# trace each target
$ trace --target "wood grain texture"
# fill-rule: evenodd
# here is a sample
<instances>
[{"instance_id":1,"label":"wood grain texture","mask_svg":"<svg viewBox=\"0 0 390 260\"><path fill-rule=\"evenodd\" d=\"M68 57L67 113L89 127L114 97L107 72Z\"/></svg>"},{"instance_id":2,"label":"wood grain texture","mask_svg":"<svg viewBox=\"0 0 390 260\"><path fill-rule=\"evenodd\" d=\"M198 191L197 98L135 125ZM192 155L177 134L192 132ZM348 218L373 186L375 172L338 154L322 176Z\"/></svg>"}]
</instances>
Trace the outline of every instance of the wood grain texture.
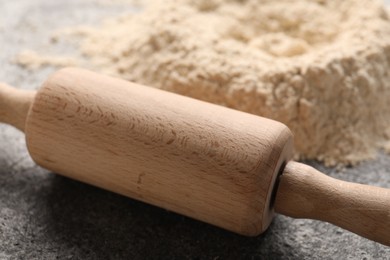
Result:
<instances>
[{"instance_id":1,"label":"wood grain texture","mask_svg":"<svg viewBox=\"0 0 390 260\"><path fill-rule=\"evenodd\" d=\"M24 131L25 123L27 117L28 111L30 107L35 95L35 91L20 90L7 85L8 84L0 83L0 122L3 122L12 125L22 131Z\"/></svg>"},{"instance_id":2,"label":"wood grain texture","mask_svg":"<svg viewBox=\"0 0 390 260\"><path fill-rule=\"evenodd\" d=\"M292 150L292 135L286 126L278 122L156 89L139 85L78 69L63 69L52 75L38 92L17 90L0 83L0 122L5 122L13 125L26 133L27 143L32 158L40 165L57 173L201 220L244 235L257 235L267 228L272 218L274 205L277 212L293 217L316 219L329 222L390 247L390 190L340 181L329 177L306 165L290 161ZM279 185L275 185L278 173L282 173L278 180Z\"/></svg>"},{"instance_id":3,"label":"wood grain texture","mask_svg":"<svg viewBox=\"0 0 390 260\"><path fill-rule=\"evenodd\" d=\"M257 235L267 228L272 218L272 211L270 204L275 178L283 162L290 160L292 149L292 134L286 126L278 122L156 89L139 85L78 69L63 69L51 76L39 91L31 108L25 129L28 148L33 159L40 165L57 173L115 192L195 218L241 234L250 235Z\"/></svg>"},{"instance_id":4,"label":"wood grain texture","mask_svg":"<svg viewBox=\"0 0 390 260\"><path fill-rule=\"evenodd\" d=\"M338 180L325 175L310 166L295 162L289 162L285 168L284 172L280 177L280 182L275 203L275 210L279 213L296 218L307 218L330 222L331 223L360 235L388 246L390 246L390 189L381 188Z\"/></svg>"}]
</instances>

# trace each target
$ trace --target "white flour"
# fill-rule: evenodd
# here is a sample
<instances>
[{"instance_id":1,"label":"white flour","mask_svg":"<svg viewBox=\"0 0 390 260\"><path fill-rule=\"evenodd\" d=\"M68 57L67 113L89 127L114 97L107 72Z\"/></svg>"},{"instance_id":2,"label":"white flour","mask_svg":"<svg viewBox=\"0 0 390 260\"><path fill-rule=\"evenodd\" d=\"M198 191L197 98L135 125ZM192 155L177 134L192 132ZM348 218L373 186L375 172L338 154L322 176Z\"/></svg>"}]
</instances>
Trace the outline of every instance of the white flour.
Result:
<instances>
[{"instance_id":1,"label":"white flour","mask_svg":"<svg viewBox=\"0 0 390 260\"><path fill-rule=\"evenodd\" d=\"M20 65L29 69L37 69L44 66L49 65L60 67L75 66L79 65L79 61L76 59L71 57L63 56L43 55L30 50L26 50L21 52L17 55L17 56L14 61L15 62Z\"/></svg>"}]
</instances>

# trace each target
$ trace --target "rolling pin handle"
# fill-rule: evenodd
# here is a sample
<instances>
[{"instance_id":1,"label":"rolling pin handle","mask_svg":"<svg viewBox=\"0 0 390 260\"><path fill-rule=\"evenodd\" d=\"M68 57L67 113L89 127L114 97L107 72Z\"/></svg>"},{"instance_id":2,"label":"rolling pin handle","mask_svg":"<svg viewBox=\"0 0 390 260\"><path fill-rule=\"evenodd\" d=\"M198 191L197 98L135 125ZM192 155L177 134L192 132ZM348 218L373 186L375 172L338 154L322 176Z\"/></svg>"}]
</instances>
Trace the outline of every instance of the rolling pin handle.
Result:
<instances>
[{"instance_id":1,"label":"rolling pin handle","mask_svg":"<svg viewBox=\"0 0 390 260\"><path fill-rule=\"evenodd\" d=\"M328 222L348 230L357 234L385 245L390 246L390 189L388 189L343 181L332 178L307 165L296 162L289 162L280 178L275 203L275 211L284 215L296 218L306 218L319 220Z\"/></svg>"},{"instance_id":2,"label":"rolling pin handle","mask_svg":"<svg viewBox=\"0 0 390 260\"><path fill-rule=\"evenodd\" d=\"M36 91L26 90L22 90L15 88L3 83L0 83L0 122L9 124L13 126L22 131L24 131L25 124L28 112L33 101L35 96Z\"/></svg>"}]
</instances>

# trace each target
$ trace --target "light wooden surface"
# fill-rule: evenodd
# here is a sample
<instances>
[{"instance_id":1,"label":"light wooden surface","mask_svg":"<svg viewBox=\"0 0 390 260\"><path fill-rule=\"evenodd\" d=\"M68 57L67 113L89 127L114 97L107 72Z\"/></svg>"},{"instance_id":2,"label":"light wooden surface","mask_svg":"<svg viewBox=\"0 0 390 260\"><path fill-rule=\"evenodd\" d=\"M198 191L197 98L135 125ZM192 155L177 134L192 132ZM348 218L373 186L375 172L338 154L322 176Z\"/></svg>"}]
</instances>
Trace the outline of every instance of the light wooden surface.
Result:
<instances>
[{"instance_id":1,"label":"light wooden surface","mask_svg":"<svg viewBox=\"0 0 390 260\"><path fill-rule=\"evenodd\" d=\"M25 122L27 117L27 114L35 95L35 91L31 91L21 90L11 87L3 83L0 83L0 122L3 122L12 125L22 131L24 131Z\"/></svg>"},{"instance_id":2,"label":"light wooden surface","mask_svg":"<svg viewBox=\"0 0 390 260\"><path fill-rule=\"evenodd\" d=\"M336 180L322 174L308 166L290 161L292 150L292 136L287 127L278 122L163 91L104 76L80 69L64 69L51 76L37 93L16 90L0 84L0 120L25 131L29 150L32 157L38 164L57 173L204 221L244 235L257 235L267 228L272 218L275 192L277 191L275 205L277 212L297 218L309 218L327 221L385 245L390 245L390 190ZM274 185L277 175L282 172L278 187Z\"/></svg>"},{"instance_id":3,"label":"light wooden surface","mask_svg":"<svg viewBox=\"0 0 390 260\"><path fill-rule=\"evenodd\" d=\"M244 235L257 235L267 228L272 218L272 211L269 205L272 191L273 183L283 161L290 159L292 147L292 134L286 126L278 122L149 87L142 86L78 69L65 69L56 73L48 79L38 93L28 117L25 130L29 152L34 160L40 165L57 173L204 221Z\"/></svg>"},{"instance_id":4,"label":"light wooden surface","mask_svg":"<svg viewBox=\"0 0 390 260\"><path fill-rule=\"evenodd\" d=\"M296 162L289 162L285 168L284 172L280 177L280 182L275 203L275 210L279 213L296 218L308 218L326 221L370 239L381 243L390 246L390 189L387 189L343 181L332 178L321 173L312 167Z\"/></svg>"}]
</instances>

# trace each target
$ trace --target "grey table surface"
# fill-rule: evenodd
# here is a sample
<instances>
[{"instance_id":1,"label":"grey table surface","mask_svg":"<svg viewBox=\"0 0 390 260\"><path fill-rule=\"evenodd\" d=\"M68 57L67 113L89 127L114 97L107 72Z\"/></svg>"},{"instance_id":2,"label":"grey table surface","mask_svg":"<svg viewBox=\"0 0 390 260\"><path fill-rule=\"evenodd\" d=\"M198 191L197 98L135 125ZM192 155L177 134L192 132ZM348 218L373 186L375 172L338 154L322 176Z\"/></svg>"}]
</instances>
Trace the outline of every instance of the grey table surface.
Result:
<instances>
[{"instance_id":1,"label":"grey table surface","mask_svg":"<svg viewBox=\"0 0 390 260\"><path fill-rule=\"evenodd\" d=\"M27 153L23 134L10 126L0 125L0 259L177 259L337 259L390 259L390 248L368 240L329 224L311 220L303 220L293 219L279 215L265 234L254 238L246 238L188 218L50 173L34 164ZM50 34L57 29L78 24L96 24L104 17L131 11L131 7L123 3L103 4L97 0L75 0L61 1L39 0L0 0L0 80L25 89L37 89L41 83L54 69L50 67L34 71L29 71L11 63L16 54L25 49L32 49L41 53L62 54L76 54L75 44L64 42L50 44ZM378 158L340 172L335 169L327 168L316 162L307 162L317 168L336 178L390 188L390 156L379 153Z\"/></svg>"}]
</instances>

